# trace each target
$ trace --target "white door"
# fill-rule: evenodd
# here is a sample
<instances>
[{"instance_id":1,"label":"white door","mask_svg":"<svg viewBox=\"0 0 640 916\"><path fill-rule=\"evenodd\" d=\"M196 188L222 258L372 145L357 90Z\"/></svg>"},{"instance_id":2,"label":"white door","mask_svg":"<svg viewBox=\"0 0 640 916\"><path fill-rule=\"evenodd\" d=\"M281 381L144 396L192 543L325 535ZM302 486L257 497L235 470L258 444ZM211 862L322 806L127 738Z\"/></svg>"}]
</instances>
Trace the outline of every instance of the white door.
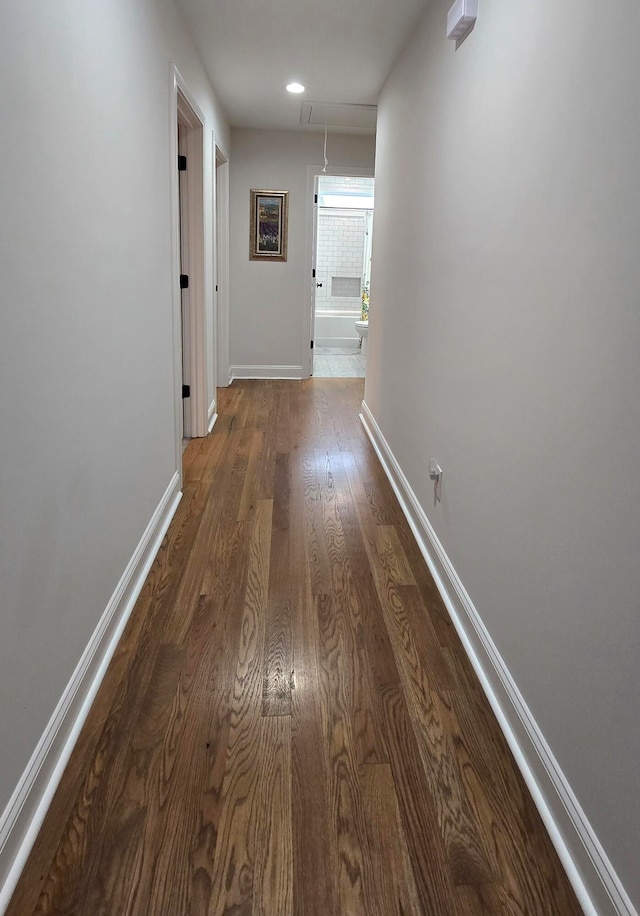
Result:
<instances>
[{"instance_id":1,"label":"white door","mask_svg":"<svg viewBox=\"0 0 640 916\"><path fill-rule=\"evenodd\" d=\"M310 342L309 373L312 377L313 372L315 345L315 322L316 300L316 291L321 282L317 275L317 259L318 227L319 211L318 198L319 176L315 176L314 183L314 196L312 230L312 270L311 287Z\"/></svg>"},{"instance_id":2,"label":"white door","mask_svg":"<svg viewBox=\"0 0 640 916\"><path fill-rule=\"evenodd\" d=\"M182 405L183 439L190 438L192 434L191 425L191 413L189 404L191 379L190 348L189 343L191 338L190 315L190 307L188 281L188 198L186 190L186 168L184 164L186 160L185 150L186 144L186 128L179 123L178 127L179 179L179 212L180 234L180 276L181 298L181 341L182 363Z\"/></svg>"},{"instance_id":3,"label":"white door","mask_svg":"<svg viewBox=\"0 0 640 916\"><path fill-rule=\"evenodd\" d=\"M369 210L364 212L365 226L365 239L364 252L363 275L363 281L362 285L364 290L366 290L368 296L370 293L371 266L372 244L372 235L373 211Z\"/></svg>"}]
</instances>

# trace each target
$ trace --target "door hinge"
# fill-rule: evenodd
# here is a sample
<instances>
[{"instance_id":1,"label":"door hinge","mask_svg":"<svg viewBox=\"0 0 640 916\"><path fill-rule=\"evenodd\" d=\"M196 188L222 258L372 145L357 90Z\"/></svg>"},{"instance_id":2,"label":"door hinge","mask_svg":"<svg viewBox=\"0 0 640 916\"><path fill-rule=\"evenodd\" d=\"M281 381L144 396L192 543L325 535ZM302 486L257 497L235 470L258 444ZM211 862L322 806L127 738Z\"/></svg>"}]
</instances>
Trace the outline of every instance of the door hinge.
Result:
<instances>
[{"instance_id":1,"label":"door hinge","mask_svg":"<svg viewBox=\"0 0 640 916\"><path fill-rule=\"evenodd\" d=\"M189 287L189 279L188 275L181 274L180 277L180 289L188 289Z\"/></svg>"},{"instance_id":2,"label":"door hinge","mask_svg":"<svg viewBox=\"0 0 640 916\"><path fill-rule=\"evenodd\" d=\"M218 292L218 284L216 284L215 287L215 292Z\"/></svg>"},{"instance_id":3,"label":"door hinge","mask_svg":"<svg viewBox=\"0 0 640 916\"><path fill-rule=\"evenodd\" d=\"M317 204L318 202L318 196L316 193L314 196L314 203Z\"/></svg>"},{"instance_id":4,"label":"door hinge","mask_svg":"<svg viewBox=\"0 0 640 916\"><path fill-rule=\"evenodd\" d=\"M187 157L183 155L178 155L178 172L187 171Z\"/></svg>"},{"instance_id":5,"label":"door hinge","mask_svg":"<svg viewBox=\"0 0 640 916\"><path fill-rule=\"evenodd\" d=\"M182 398L185 399L190 397L190 385L187 385L183 384L182 387Z\"/></svg>"},{"instance_id":6,"label":"door hinge","mask_svg":"<svg viewBox=\"0 0 640 916\"><path fill-rule=\"evenodd\" d=\"M314 267L312 270L312 276L315 280L316 274L316 270Z\"/></svg>"},{"instance_id":7,"label":"door hinge","mask_svg":"<svg viewBox=\"0 0 640 916\"><path fill-rule=\"evenodd\" d=\"M314 342L312 339L310 342L310 349L314 349Z\"/></svg>"}]
</instances>

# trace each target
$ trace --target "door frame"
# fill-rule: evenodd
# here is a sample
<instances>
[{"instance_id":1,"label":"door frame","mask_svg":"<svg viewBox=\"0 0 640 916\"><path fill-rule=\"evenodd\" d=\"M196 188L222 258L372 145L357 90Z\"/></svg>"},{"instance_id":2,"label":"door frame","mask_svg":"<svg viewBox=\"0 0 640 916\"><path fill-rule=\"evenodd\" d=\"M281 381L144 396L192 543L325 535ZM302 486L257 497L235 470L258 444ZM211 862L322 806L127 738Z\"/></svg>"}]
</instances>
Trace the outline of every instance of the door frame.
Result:
<instances>
[{"instance_id":1,"label":"door frame","mask_svg":"<svg viewBox=\"0 0 640 916\"><path fill-rule=\"evenodd\" d=\"M214 270L213 286L214 290L214 317L217 345L216 349L217 361L217 387L227 387L230 382L229 319L229 156L214 134L212 146L213 180L213 236Z\"/></svg>"},{"instance_id":2,"label":"door frame","mask_svg":"<svg viewBox=\"0 0 640 916\"><path fill-rule=\"evenodd\" d=\"M180 288L180 308L181 318L180 327L181 373L181 384L191 385L191 315L190 302L191 290ZM189 221L189 199L186 186L187 174L179 171L178 179L179 197L179 218L180 272L189 273L189 246L190 242ZM192 437L191 428L191 399L182 397L182 437L183 441ZM178 112L178 155L187 158L187 145L186 140L188 128L181 120L180 112Z\"/></svg>"},{"instance_id":3,"label":"door frame","mask_svg":"<svg viewBox=\"0 0 640 916\"><path fill-rule=\"evenodd\" d=\"M204 194L205 119L176 66L172 64L170 68L170 148L171 204L173 345L174 365L174 413L177 466L181 474L183 429L182 382L182 345L188 350L190 373L189 435L193 437L207 436L207 383L205 336L205 217ZM187 268L189 279L189 327L188 340L182 341L180 273L180 191L178 167L178 124L185 129L185 141L188 166L183 183L187 216L184 227L188 235L186 247L188 261Z\"/></svg>"},{"instance_id":4,"label":"door frame","mask_svg":"<svg viewBox=\"0 0 640 916\"><path fill-rule=\"evenodd\" d=\"M313 360L309 341L314 340L315 309L315 279L312 274L316 266L317 252L317 243L315 222L316 210L314 199L316 179L324 175L342 177L375 177L375 170L371 168L363 168L330 166L325 173L322 165L312 165L307 167L307 234L305 264L306 289L303 298L302 319L301 323L302 331L302 379L309 379Z\"/></svg>"}]
</instances>

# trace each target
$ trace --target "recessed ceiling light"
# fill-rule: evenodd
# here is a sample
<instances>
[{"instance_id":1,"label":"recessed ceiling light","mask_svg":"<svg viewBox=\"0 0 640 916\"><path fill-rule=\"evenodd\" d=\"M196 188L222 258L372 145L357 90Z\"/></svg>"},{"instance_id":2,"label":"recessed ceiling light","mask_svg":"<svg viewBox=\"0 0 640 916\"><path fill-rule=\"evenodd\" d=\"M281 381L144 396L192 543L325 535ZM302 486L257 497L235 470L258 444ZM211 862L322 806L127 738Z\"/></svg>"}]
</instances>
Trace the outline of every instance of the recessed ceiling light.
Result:
<instances>
[{"instance_id":1,"label":"recessed ceiling light","mask_svg":"<svg viewBox=\"0 0 640 916\"><path fill-rule=\"evenodd\" d=\"M297 82L292 82L286 86L287 91L291 93L297 94L305 92L305 87L301 84Z\"/></svg>"}]
</instances>

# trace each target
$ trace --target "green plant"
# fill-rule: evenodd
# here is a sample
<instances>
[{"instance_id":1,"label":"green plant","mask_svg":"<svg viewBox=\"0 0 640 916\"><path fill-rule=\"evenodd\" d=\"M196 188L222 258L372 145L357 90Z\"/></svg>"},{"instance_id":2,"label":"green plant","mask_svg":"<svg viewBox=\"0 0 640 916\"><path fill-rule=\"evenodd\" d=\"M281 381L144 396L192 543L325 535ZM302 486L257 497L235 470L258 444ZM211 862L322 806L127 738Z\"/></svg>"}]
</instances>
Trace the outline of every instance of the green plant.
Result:
<instances>
[{"instance_id":1,"label":"green plant","mask_svg":"<svg viewBox=\"0 0 640 916\"><path fill-rule=\"evenodd\" d=\"M361 298L362 302L361 309L361 320L365 321L368 320L369 306L369 284L365 283L362 287L362 291Z\"/></svg>"}]
</instances>

